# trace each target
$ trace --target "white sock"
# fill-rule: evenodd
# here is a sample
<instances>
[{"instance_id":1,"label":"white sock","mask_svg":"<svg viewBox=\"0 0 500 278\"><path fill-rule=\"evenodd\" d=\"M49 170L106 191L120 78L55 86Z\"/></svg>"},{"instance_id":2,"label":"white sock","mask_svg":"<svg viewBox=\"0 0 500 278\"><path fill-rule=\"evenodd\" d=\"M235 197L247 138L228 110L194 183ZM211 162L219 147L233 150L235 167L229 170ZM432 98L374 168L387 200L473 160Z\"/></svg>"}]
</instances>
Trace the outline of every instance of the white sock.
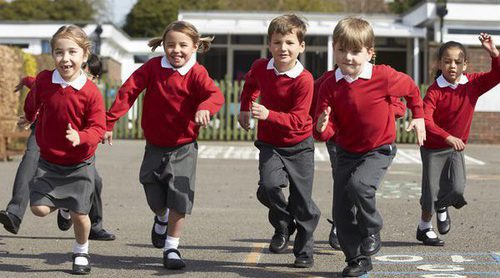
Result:
<instances>
[{"instance_id":1,"label":"white sock","mask_svg":"<svg viewBox=\"0 0 500 278\"><path fill-rule=\"evenodd\" d=\"M422 220L421 219L419 225L418 225L420 230L422 231L427 229L431 229L433 226L432 227L432 223L431 221L427 222L425 222Z\"/></svg>"},{"instance_id":2,"label":"white sock","mask_svg":"<svg viewBox=\"0 0 500 278\"><path fill-rule=\"evenodd\" d=\"M80 253L88 254L89 243L87 240L87 242L83 244L79 244L76 240L73 246L73 254ZM75 260L75 264L80 265L88 265L89 263L87 258L85 257L77 257Z\"/></svg>"},{"instance_id":3,"label":"white sock","mask_svg":"<svg viewBox=\"0 0 500 278\"><path fill-rule=\"evenodd\" d=\"M158 234L165 234L167 230L167 225L163 225L156 223L155 224L155 232ZM169 211L167 208L165 215L161 216L155 216L157 217L159 221L166 223L168 222L168 215Z\"/></svg>"},{"instance_id":4,"label":"white sock","mask_svg":"<svg viewBox=\"0 0 500 278\"><path fill-rule=\"evenodd\" d=\"M437 212L437 218L440 220L438 221L442 221L446 220L447 216L447 211L443 211L445 212ZM438 211L441 210L446 209L444 208L439 208Z\"/></svg>"},{"instance_id":5,"label":"white sock","mask_svg":"<svg viewBox=\"0 0 500 278\"><path fill-rule=\"evenodd\" d=\"M71 216L68 209L61 208L60 210L59 208L59 212L63 218L67 220L71 219Z\"/></svg>"},{"instance_id":6,"label":"white sock","mask_svg":"<svg viewBox=\"0 0 500 278\"><path fill-rule=\"evenodd\" d=\"M337 229L338 228L334 227L334 231L333 231L336 236L337 234Z\"/></svg>"},{"instance_id":7,"label":"white sock","mask_svg":"<svg viewBox=\"0 0 500 278\"><path fill-rule=\"evenodd\" d=\"M171 249L178 249L180 238L170 237L172 236L167 236L165 243L164 251ZM180 258L176 253L172 252L168 254L168 258L171 259L180 259Z\"/></svg>"}]
</instances>

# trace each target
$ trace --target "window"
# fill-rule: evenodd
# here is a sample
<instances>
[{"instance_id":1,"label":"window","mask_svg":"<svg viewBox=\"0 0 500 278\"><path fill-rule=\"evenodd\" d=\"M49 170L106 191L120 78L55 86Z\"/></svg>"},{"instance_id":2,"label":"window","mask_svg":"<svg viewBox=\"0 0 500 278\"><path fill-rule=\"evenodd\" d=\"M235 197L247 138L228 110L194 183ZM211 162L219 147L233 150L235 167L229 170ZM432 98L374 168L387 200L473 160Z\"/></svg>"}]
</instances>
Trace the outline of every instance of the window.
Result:
<instances>
[{"instance_id":1,"label":"window","mask_svg":"<svg viewBox=\"0 0 500 278\"><path fill-rule=\"evenodd\" d=\"M149 56L147 55L134 55L134 63L144 63L149 60Z\"/></svg>"},{"instance_id":2,"label":"window","mask_svg":"<svg viewBox=\"0 0 500 278\"><path fill-rule=\"evenodd\" d=\"M48 40L43 40L41 41L42 53L45 54L50 54L51 52L51 48L50 41Z\"/></svg>"},{"instance_id":3,"label":"window","mask_svg":"<svg viewBox=\"0 0 500 278\"><path fill-rule=\"evenodd\" d=\"M231 36L231 43L234 44L245 44L256 45L260 45L264 44L264 37L260 35L235 35Z\"/></svg>"},{"instance_id":4,"label":"window","mask_svg":"<svg viewBox=\"0 0 500 278\"><path fill-rule=\"evenodd\" d=\"M211 78L217 81L225 79L227 71L227 48L222 48L212 47L207 53L201 54L197 54L197 58L198 62L206 68Z\"/></svg>"}]
</instances>

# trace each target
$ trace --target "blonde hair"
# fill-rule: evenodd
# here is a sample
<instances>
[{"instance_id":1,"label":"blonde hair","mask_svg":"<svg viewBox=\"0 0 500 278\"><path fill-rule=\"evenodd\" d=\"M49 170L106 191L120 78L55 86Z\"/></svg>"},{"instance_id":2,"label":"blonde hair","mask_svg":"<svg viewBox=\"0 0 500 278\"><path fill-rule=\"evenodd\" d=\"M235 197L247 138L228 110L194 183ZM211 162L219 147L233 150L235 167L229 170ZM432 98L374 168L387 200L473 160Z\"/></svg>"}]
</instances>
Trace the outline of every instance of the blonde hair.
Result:
<instances>
[{"instance_id":1,"label":"blonde hair","mask_svg":"<svg viewBox=\"0 0 500 278\"><path fill-rule=\"evenodd\" d=\"M83 29L75 25L67 25L59 28L56 32L52 37L50 41L51 48L54 49L55 43L58 39L68 39L73 41L80 47L84 50L84 55L89 55L90 53L91 43L87 35L83 30Z\"/></svg>"},{"instance_id":2,"label":"blonde hair","mask_svg":"<svg viewBox=\"0 0 500 278\"><path fill-rule=\"evenodd\" d=\"M154 51L155 49L163 44L166 36L169 31L174 31L183 33L191 38L194 44L198 46L198 52L204 53L208 51L210 47L212 40L213 42L214 37L201 37L195 26L188 22L184 21L174 21L167 26L164 31L162 37L156 37L148 41L148 46L151 47L151 51Z\"/></svg>"},{"instance_id":3,"label":"blonde hair","mask_svg":"<svg viewBox=\"0 0 500 278\"><path fill-rule=\"evenodd\" d=\"M356 50L360 50L365 47L368 49L373 49L375 45L375 39L373 29L369 22L363 19L359 18L352 17L348 17L339 21L336 26L333 32L333 41L334 45L338 43L342 48Z\"/></svg>"},{"instance_id":4,"label":"blonde hair","mask_svg":"<svg viewBox=\"0 0 500 278\"><path fill-rule=\"evenodd\" d=\"M305 34L307 30L307 25L304 19L294 14L287 14L274 18L271 22L268 28L268 39L271 40L272 34L277 33L283 35L291 34L296 29L296 34L299 41L301 44L304 40Z\"/></svg>"}]
</instances>

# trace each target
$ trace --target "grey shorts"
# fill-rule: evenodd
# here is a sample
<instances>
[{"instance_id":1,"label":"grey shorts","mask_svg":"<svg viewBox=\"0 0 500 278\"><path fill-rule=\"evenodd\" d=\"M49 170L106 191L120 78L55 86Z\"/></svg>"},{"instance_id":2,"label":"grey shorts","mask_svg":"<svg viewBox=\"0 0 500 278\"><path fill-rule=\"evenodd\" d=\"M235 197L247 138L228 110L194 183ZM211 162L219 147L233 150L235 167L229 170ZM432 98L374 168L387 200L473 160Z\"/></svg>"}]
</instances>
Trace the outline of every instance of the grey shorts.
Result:
<instances>
[{"instance_id":1,"label":"grey shorts","mask_svg":"<svg viewBox=\"0 0 500 278\"><path fill-rule=\"evenodd\" d=\"M145 152L140 171L140 181L144 188L148 204L153 211L157 211L166 208L173 209L179 213L190 214L192 210L194 199L196 168L198 148L197 141L180 146L171 148L165 148L146 143Z\"/></svg>"},{"instance_id":2,"label":"grey shorts","mask_svg":"<svg viewBox=\"0 0 500 278\"><path fill-rule=\"evenodd\" d=\"M74 212L82 214L88 214L91 207L91 197L94 192L95 184L95 156L88 160L79 164L70 166L57 165L40 158L37 167L36 173L30 185L30 202L31 206L46 206L58 208L66 208Z\"/></svg>"}]
</instances>

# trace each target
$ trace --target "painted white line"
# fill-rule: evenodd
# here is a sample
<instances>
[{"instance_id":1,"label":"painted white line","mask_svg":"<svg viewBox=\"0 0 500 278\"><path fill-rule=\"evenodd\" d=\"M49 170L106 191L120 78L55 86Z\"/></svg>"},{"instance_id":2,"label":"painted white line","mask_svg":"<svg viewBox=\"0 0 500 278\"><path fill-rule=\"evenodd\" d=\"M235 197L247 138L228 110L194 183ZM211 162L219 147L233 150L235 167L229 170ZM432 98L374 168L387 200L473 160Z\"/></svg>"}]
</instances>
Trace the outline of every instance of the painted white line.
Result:
<instances>
[{"instance_id":1,"label":"painted white line","mask_svg":"<svg viewBox=\"0 0 500 278\"><path fill-rule=\"evenodd\" d=\"M480 160L476 159L473 158L466 155L465 156L465 160L480 165L485 165L486 163Z\"/></svg>"}]
</instances>

